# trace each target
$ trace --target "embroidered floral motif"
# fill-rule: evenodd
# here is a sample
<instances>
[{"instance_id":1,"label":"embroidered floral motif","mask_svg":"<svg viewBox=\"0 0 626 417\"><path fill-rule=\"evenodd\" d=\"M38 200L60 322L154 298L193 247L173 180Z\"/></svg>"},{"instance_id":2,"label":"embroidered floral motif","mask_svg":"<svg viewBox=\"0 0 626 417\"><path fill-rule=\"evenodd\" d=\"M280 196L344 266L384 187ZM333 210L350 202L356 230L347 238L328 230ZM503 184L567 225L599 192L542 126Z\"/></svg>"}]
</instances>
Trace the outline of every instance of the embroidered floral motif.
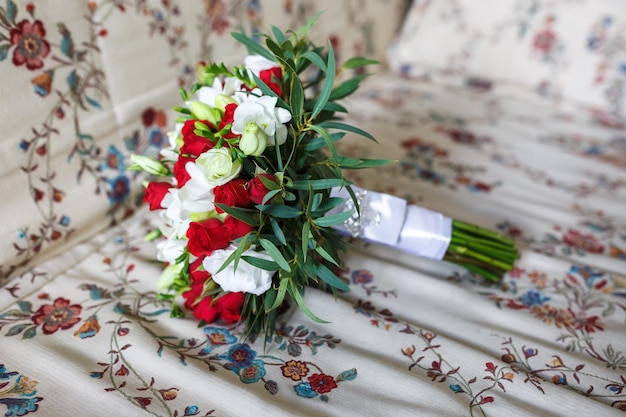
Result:
<instances>
[{"instance_id":1,"label":"embroidered floral motif","mask_svg":"<svg viewBox=\"0 0 626 417\"><path fill-rule=\"evenodd\" d=\"M7 371L4 365L0 364L0 404L6 406L7 410L4 415L7 417L20 417L38 411L40 403L43 399L43 397L36 396L38 382L15 371Z\"/></svg>"}]
</instances>

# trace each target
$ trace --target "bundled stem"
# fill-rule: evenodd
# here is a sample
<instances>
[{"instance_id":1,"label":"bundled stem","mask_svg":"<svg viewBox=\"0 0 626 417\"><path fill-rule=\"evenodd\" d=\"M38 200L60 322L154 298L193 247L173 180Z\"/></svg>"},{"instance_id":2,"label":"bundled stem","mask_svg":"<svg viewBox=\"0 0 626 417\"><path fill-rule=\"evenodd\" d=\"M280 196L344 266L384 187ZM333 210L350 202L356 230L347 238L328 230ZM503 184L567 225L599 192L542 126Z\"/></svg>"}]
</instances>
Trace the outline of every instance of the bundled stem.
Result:
<instances>
[{"instance_id":1,"label":"bundled stem","mask_svg":"<svg viewBox=\"0 0 626 417\"><path fill-rule=\"evenodd\" d=\"M513 240L507 238L496 232L457 220L453 220L451 241L444 259L461 266L472 272L482 276L490 281L499 282L505 273L512 270L515 261L519 255Z\"/></svg>"}]
</instances>

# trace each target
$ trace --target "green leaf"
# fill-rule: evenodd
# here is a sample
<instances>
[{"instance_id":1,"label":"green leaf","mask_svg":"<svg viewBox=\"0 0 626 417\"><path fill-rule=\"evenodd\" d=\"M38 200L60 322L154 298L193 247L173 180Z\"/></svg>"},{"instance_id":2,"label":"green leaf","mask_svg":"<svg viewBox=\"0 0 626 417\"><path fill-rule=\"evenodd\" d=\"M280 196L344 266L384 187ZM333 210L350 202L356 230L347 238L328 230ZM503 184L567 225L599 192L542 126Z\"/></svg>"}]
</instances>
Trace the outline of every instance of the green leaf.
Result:
<instances>
[{"instance_id":1,"label":"green leaf","mask_svg":"<svg viewBox=\"0 0 626 417\"><path fill-rule=\"evenodd\" d=\"M352 369L344 371L335 378L336 381L350 381L356 379L357 375L357 371L354 367Z\"/></svg>"},{"instance_id":2,"label":"green leaf","mask_svg":"<svg viewBox=\"0 0 626 417\"><path fill-rule=\"evenodd\" d=\"M284 60L285 59L283 51L279 45L270 38L266 38L266 45L271 52L277 57L282 60ZM274 61L276 60L274 57L270 59Z\"/></svg>"},{"instance_id":3,"label":"green leaf","mask_svg":"<svg viewBox=\"0 0 626 417\"><path fill-rule=\"evenodd\" d=\"M292 116L295 120L299 120L303 114L304 108L304 92L302 84L300 80L297 76L291 77L291 84L290 103Z\"/></svg>"},{"instance_id":4,"label":"green leaf","mask_svg":"<svg viewBox=\"0 0 626 417\"><path fill-rule=\"evenodd\" d=\"M309 129L314 131L318 133L324 140L326 145L331 153L332 156L336 158L337 154L336 148L334 142L327 129L321 125L313 125L309 126Z\"/></svg>"},{"instance_id":5,"label":"green leaf","mask_svg":"<svg viewBox=\"0 0 626 417\"><path fill-rule=\"evenodd\" d=\"M329 163L337 164L340 168L353 169L360 169L376 167L383 166L393 162L393 161L385 159L371 159L363 158L365 159L352 158L339 156L336 158L329 159Z\"/></svg>"},{"instance_id":6,"label":"green leaf","mask_svg":"<svg viewBox=\"0 0 626 417\"><path fill-rule=\"evenodd\" d=\"M310 151L319 149L326 145L327 141L323 136L316 136L303 145L303 150ZM342 132L337 132L329 135L330 138L333 143L338 141L342 139L346 134Z\"/></svg>"},{"instance_id":7,"label":"green leaf","mask_svg":"<svg viewBox=\"0 0 626 417\"><path fill-rule=\"evenodd\" d=\"M239 32L234 32L230 35L247 48L250 53L260 55L272 61L276 61L274 55L268 50L260 45L255 41L243 33Z\"/></svg>"},{"instance_id":8,"label":"green leaf","mask_svg":"<svg viewBox=\"0 0 626 417\"><path fill-rule=\"evenodd\" d=\"M9 50L11 45L7 43L2 43L4 44L0 44L0 61L2 61L6 59L8 55Z\"/></svg>"},{"instance_id":9,"label":"green leaf","mask_svg":"<svg viewBox=\"0 0 626 417\"><path fill-rule=\"evenodd\" d=\"M362 57L353 57L349 59L342 65L342 68L347 69L352 69L369 65L376 65L380 64L380 62L376 60Z\"/></svg>"},{"instance_id":10,"label":"green leaf","mask_svg":"<svg viewBox=\"0 0 626 417\"><path fill-rule=\"evenodd\" d=\"M299 291L295 286L292 281L289 281L289 285L288 290L289 293L296 302L300 309L310 318L317 323L327 324L330 322L321 319L314 314L306 305Z\"/></svg>"},{"instance_id":11,"label":"green leaf","mask_svg":"<svg viewBox=\"0 0 626 417\"><path fill-rule=\"evenodd\" d=\"M279 266L276 262L252 256L242 256L241 259L253 266L268 271L275 271L279 270Z\"/></svg>"},{"instance_id":12,"label":"green leaf","mask_svg":"<svg viewBox=\"0 0 626 417\"><path fill-rule=\"evenodd\" d=\"M15 24L15 20L18 12L16 4L11 0L7 0L7 6L6 15L8 19L11 23Z\"/></svg>"},{"instance_id":13,"label":"green leaf","mask_svg":"<svg viewBox=\"0 0 626 417\"><path fill-rule=\"evenodd\" d=\"M312 118L317 117L322 110L326 104L329 98L334 85L335 77L335 60L334 51L331 43L329 40L328 47L329 51L328 56L327 68L325 81L312 113Z\"/></svg>"},{"instance_id":14,"label":"green leaf","mask_svg":"<svg viewBox=\"0 0 626 417\"><path fill-rule=\"evenodd\" d=\"M296 30L295 34L298 38L303 39L308 37L308 33L310 29L315 23L319 18L323 12L319 11L321 12L316 13L307 23L298 29ZM292 35L291 39L289 40L293 40L294 36Z\"/></svg>"},{"instance_id":15,"label":"green leaf","mask_svg":"<svg viewBox=\"0 0 626 417\"><path fill-rule=\"evenodd\" d=\"M335 187L339 187L344 186L351 183L345 179L339 178L329 178L331 179L307 180L302 180L294 181L290 188L301 190L308 190L310 186L312 190L316 190L329 189Z\"/></svg>"},{"instance_id":16,"label":"green leaf","mask_svg":"<svg viewBox=\"0 0 626 417\"><path fill-rule=\"evenodd\" d=\"M317 276L329 285L334 288L344 291L350 291L349 286L342 280L335 275L332 271L322 264L317 264Z\"/></svg>"},{"instance_id":17,"label":"green leaf","mask_svg":"<svg viewBox=\"0 0 626 417\"><path fill-rule=\"evenodd\" d=\"M270 218L270 223L275 236L279 242L283 245L287 244L285 236L279 224L274 218Z\"/></svg>"},{"instance_id":18,"label":"green leaf","mask_svg":"<svg viewBox=\"0 0 626 417\"><path fill-rule=\"evenodd\" d=\"M301 55L300 57L309 61L319 68L322 72L326 72L327 69L326 64L320 55L312 51L307 51L307 52Z\"/></svg>"},{"instance_id":19,"label":"green leaf","mask_svg":"<svg viewBox=\"0 0 626 417\"><path fill-rule=\"evenodd\" d=\"M374 141L377 142L373 136L367 132L359 128L344 123L332 121L326 121L316 125L328 129L337 129L346 131L358 134Z\"/></svg>"},{"instance_id":20,"label":"green leaf","mask_svg":"<svg viewBox=\"0 0 626 417\"><path fill-rule=\"evenodd\" d=\"M272 311L273 310L279 307L282 303L286 294L290 282L290 278L282 278L280 281L279 287L274 301L270 308L266 308L266 312Z\"/></svg>"},{"instance_id":21,"label":"green leaf","mask_svg":"<svg viewBox=\"0 0 626 417\"><path fill-rule=\"evenodd\" d=\"M333 258L323 247L319 246L318 245L315 249L318 254L319 254L325 259L333 264L337 266L339 266L339 260Z\"/></svg>"},{"instance_id":22,"label":"green leaf","mask_svg":"<svg viewBox=\"0 0 626 417\"><path fill-rule=\"evenodd\" d=\"M274 36L277 41L281 44L285 42L286 40L286 38L282 32L278 27L274 26L272 26L271 29Z\"/></svg>"},{"instance_id":23,"label":"green leaf","mask_svg":"<svg viewBox=\"0 0 626 417\"><path fill-rule=\"evenodd\" d=\"M221 203L217 203L216 206L218 207L228 214L254 227L258 227L260 223L257 217L257 213L255 210L251 210L234 207L229 206Z\"/></svg>"},{"instance_id":24,"label":"green leaf","mask_svg":"<svg viewBox=\"0 0 626 417\"><path fill-rule=\"evenodd\" d=\"M343 223L352 216L353 212L349 211L346 211L339 213L318 218L314 220L315 224L320 227L330 227L338 225Z\"/></svg>"},{"instance_id":25,"label":"green leaf","mask_svg":"<svg viewBox=\"0 0 626 417\"><path fill-rule=\"evenodd\" d=\"M305 222L302 228L302 245L303 261L306 262L310 237L309 235L310 233L310 228L311 226L309 222Z\"/></svg>"},{"instance_id":26,"label":"green leaf","mask_svg":"<svg viewBox=\"0 0 626 417\"><path fill-rule=\"evenodd\" d=\"M274 244L270 241L266 239L262 238L258 241L264 249L265 249L278 265L282 270L290 271L291 269L289 265L285 259L282 254Z\"/></svg>"},{"instance_id":27,"label":"green leaf","mask_svg":"<svg viewBox=\"0 0 626 417\"><path fill-rule=\"evenodd\" d=\"M6 336L14 336L20 334L29 324L27 323L23 323L25 324L19 324L12 327L11 327L5 335Z\"/></svg>"},{"instance_id":28,"label":"green leaf","mask_svg":"<svg viewBox=\"0 0 626 417\"><path fill-rule=\"evenodd\" d=\"M269 214L275 217L282 218L294 218L298 217L303 213L295 207L279 204L272 204L263 206L260 205L254 206L259 210L263 211L264 213Z\"/></svg>"},{"instance_id":29,"label":"green leaf","mask_svg":"<svg viewBox=\"0 0 626 417\"><path fill-rule=\"evenodd\" d=\"M333 89L329 98L332 101L341 99L351 94L357 90L359 86L361 81L365 76L356 76L358 77L351 78L343 82Z\"/></svg>"}]
</instances>

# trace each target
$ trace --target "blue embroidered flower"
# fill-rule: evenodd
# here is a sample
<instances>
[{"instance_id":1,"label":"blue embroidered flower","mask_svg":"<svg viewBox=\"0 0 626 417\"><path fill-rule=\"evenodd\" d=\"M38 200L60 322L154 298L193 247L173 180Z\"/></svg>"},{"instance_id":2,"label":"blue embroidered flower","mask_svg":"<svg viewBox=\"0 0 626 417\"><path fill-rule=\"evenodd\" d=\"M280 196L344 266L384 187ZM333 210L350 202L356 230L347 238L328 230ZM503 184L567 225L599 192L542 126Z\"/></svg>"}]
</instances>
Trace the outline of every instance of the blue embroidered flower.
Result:
<instances>
[{"instance_id":1,"label":"blue embroidered flower","mask_svg":"<svg viewBox=\"0 0 626 417\"><path fill-rule=\"evenodd\" d=\"M251 366L256 356L256 352L250 348L250 346L246 344L236 344L230 348L226 355L226 357L229 361L230 368L236 373L238 373L240 369Z\"/></svg>"},{"instance_id":2,"label":"blue embroidered flower","mask_svg":"<svg viewBox=\"0 0 626 417\"><path fill-rule=\"evenodd\" d=\"M0 380L7 380L16 375L18 375L18 372L7 372L7 371L4 365L0 365Z\"/></svg>"},{"instance_id":3,"label":"blue embroidered flower","mask_svg":"<svg viewBox=\"0 0 626 417\"><path fill-rule=\"evenodd\" d=\"M161 130L157 128L152 128L148 133L148 141L150 145L160 149L166 145L168 141L167 137L163 134L162 130Z\"/></svg>"},{"instance_id":4,"label":"blue embroidered flower","mask_svg":"<svg viewBox=\"0 0 626 417\"><path fill-rule=\"evenodd\" d=\"M124 161L124 156L114 145L110 145L109 147L107 156L105 161L100 165L99 170L103 171L108 168L109 169L114 169L120 171L120 172L125 171L126 167Z\"/></svg>"},{"instance_id":5,"label":"blue embroidered flower","mask_svg":"<svg viewBox=\"0 0 626 417\"><path fill-rule=\"evenodd\" d=\"M110 189L107 193L111 205L123 202L130 193L130 185L129 180L125 175L121 175L117 177L112 179L108 179L107 181L110 187Z\"/></svg>"},{"instance_id":6,"label":"blue embroidered flower","mask_svg":"<svg viewBox=\"0 0 626 417\"><path fill-rule=\"evenodd\" d=\"M306 398L312 398L317 397L318 393L312 389L311 385L307 382L302 382L294 386L294 389L297 395Z\"/></svg>"},{"instance_id":7,"label":"blue embroidered flower","mask_svg":"<svg viewBox=\"0 0 626 417\"><path fill-rule=\"evenodd\" d=\"M186 406L184 413L184 417L191 416L197 415L200 411L199 407L195 405L191 405L187 407Z\"/></svg>"},{"instance_id":8,"label":"blue embroidered flower","mask_svg":"<svg viewBox=\"0 0 626 417\"><path fill-rule=\"evenodd\" d=\"M3 415L6 417L20 417L25 415L31 412L37 411L38 407L37 403L43 399L40 397L35 397L33 398L0 398L0 404L7 406L7 412Z\"/></svg>"},{"instance_id":9,"label":"blue embroidered flower","mask_svg":"<svg viewBox=\"0 0 626 417\"><path fill-rule=\"evenodd\" d=\"M530 290L518 298L525 305L529 307L534 306L540 306L550 300L550 297L544 296L541 292L534 290Z\"/></svg>"},{"instance_id":10,"label":"blue embroidered flower","mask_svg":"<svg viewBox=\"0 0 626 417\"><path fill-rule=\"evenodd\" d=\"M238 339L231 334L229 330L215 327L205 327L204 332L208 338L208 342L205 348L202 349L201 354L208 354L213 351L216 347L224 345L228 345L236 343Z\"/></svg>"},{"instance_id":11,"label":"blue embroidered flower","mask_svg":"<svg viewBox=\"0 0 626 417\"><path fill-rule=\"evenodd\" d=\"M263 362L259 360L254 360L250 366L244 367L239 369L238 374L242 383L249 384L254 383L258 381L264 377L266 373Z\"/></svg>"}]
</instances>

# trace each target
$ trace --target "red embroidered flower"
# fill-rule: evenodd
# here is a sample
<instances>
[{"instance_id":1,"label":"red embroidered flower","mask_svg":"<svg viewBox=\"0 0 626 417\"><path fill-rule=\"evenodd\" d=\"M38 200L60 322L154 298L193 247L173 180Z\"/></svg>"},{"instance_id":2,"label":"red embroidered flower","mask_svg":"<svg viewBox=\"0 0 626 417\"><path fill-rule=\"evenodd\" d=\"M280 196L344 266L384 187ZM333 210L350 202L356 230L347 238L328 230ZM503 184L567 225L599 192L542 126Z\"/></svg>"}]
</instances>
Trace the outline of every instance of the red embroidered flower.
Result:
<instances>
[{"instance_id":1,"label":"red embroidered flower","mask_svg":"<svg viewBox=\"0 0 626 417\"><path fill-rule=\"evenodd\" d=\"M11 44L16 46L13 55L12 61L16 66L20 66L26 63L26 68L30 70L35 70L43 67L43 59L49 54L50 48L49 44L45 39L46 32L42 22L37 19L33 24L26 20L21 20L16 27L11 29L9 33Z\"/></svg>"},{"instance_id":2,"label":"red embroidered flower","mask_svg":"<svg viewBox=\"0 0 626 417\"><path fill-rule=\"evenodd\" d=\"M180 149L182 154L190 155L196 157L214 147L215 143L208 139L194 133L196 123L200 123L206 125L211 131L215 127L207 121L187 120L183 126L181 132L183 140L183 144Z\"/></svg>"},{"instance_id":3,"label":"red embroidered flower","mask_svg":"<svg viewBox=\"0 0 626 417\"><path fill-rule=\"evenodd\" d=\"M210 254L215 250L226 248L230 242L227 229L219 219L212 218L199 222L192 222L187 231L186 235L189 240L188 245L189 252L195 256L202 257Z\"/></svg>"},{"instance_id":4,"label":"red embroidered flower","mask_svg":"<svg viewBox=\"0 0 626 417\"><path fill-rule=\"evenodd\" d=\"M309 384L313 390L321 394L330 392L330 391L338 386L336 382L332 376L324 374L312 374L308 379Z\"/></svg>"},{"instance_id":5,"label":"red embroidered flower","mask_svg":"<svg viewBox=\"0 0 626 417\"><path fill-rule=\"evenodd\" d=\"M250 199L252 201L256 204L261 204L263 199L270 190L261 182L260 175L271 180L275 182L276 177L270 174L261 174L253 178L248 182L248 187Z\"/></svg>"},{"instance_id":6,"label":"red embroidered flower","mask_svg":"<svg viewBox=\"0 0 626 417\"><path fill-rule=\"evenodd\" d=\"M563 242L569 246L574 248L581 249L588 252L593 253L602 253L604 250L604 246L600 243L596 237L590 234L583 235L578 231L570 229L563 237Z\"/></svg>"},{"instance_id":7,"label":"red embroidered flower","mask_svg":"<svg viewBox=\"0 0 626 417\"><path fill-rule=\"evenodd\" d=\"M247 181L238 177L223 185L215 187L213 192L214 194L214 202L224 204L231 207L249 207L251 203L246 185ZM223 213L222 209L216 206L216 211L219 213Z\"/></svg>"},{"instance_id":8,"label":"red embroidered flower","mask_svg":"<svg viewBox=\"0 0 626 417\"><path fill-rule=\"evenodd\" d=\"M545 54L549 54L556 46L556 36L554 32L548 29L546 29L536 34L534 38L533 43L534 48Z\"/></svg>"},{"instance_id":9,"label":"red embroidered flower","mask_svg":"<svg viewBox=\"0 0 626 417\"><path fill-rule=\"evenodd\" d=\"M41 306L31 318L32 322L36 325L43 324L42 327L44 334L51 334L55 332L59 329L65 330L70 328L80 321L79 315L83 308L77 304L70 305L70 301L60 297L55 300L52 304L46 304Z\"/></svg>"},{"instance_id":10,"label":"red embroidered flower","mask_svg":"<svg viewBox=\"0 0 626 417\"><path fill-rule=\"evenodd\" d=\"M171 184L163 182L150 182L145 190L143 202L149 203L150 210L155 210L163 208L162 203L163 199L168 192L168 190L173 187Z\"/></svg>"}]
</instances>

